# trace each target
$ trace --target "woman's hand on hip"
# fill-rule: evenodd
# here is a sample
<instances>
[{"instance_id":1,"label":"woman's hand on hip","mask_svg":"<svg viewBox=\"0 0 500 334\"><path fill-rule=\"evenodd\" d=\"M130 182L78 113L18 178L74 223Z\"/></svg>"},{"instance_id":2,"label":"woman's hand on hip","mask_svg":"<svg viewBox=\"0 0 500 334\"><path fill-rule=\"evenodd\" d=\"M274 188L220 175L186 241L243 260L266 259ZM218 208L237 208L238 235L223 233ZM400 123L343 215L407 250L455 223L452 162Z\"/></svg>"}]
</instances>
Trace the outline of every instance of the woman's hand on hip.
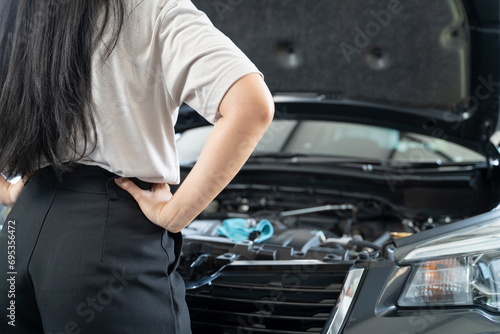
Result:
<instances>
[{"instance_id":1,"label":"woman's hand on hip","mask_svg":"<svg viewBox=\"0 0 500 334\"><path fill-rule=\"evenodd\" d=\"M259 73L253 73L240 78L226 93L219 106L220 117L206 142L197 162L172 197L167 185L165 189L155 189L149 192L141 190L129 181L119 185L131 193L137 201L145 214L151 221L173 233L179 232L198 216L230 182L244 164L262 137L272 121L274 113L274 102L272 96Z\"/></svg>"},{"instance_id":2,"label":"woman's hand on hip","mask_svg":"<svg viewBox=\"0 0 500 334\"><path fill-rule=\"evenodd\" d=\"M160 226L160 219L161 213L165 205L169 202L172 197L172 193L170 192L170 188L168 184L154 184L150 190L143 190L127 178L120 178L115 180L118 186L131 194L137 202L145 216L153 223Z\"/></svg>"},{"instance_id":3,"label":"woman's hand on hip","mask_svg":"<svg viewBox=\"0 0 500 334\"><path fill-rule=\"evenodd\" d=\"M8 181L2 176L0 176L0 204L7 207L12 208L17 200L17 199L24 188L26 180L21 180L14 184L13 184Z\"/></svg>"}]
</instances>

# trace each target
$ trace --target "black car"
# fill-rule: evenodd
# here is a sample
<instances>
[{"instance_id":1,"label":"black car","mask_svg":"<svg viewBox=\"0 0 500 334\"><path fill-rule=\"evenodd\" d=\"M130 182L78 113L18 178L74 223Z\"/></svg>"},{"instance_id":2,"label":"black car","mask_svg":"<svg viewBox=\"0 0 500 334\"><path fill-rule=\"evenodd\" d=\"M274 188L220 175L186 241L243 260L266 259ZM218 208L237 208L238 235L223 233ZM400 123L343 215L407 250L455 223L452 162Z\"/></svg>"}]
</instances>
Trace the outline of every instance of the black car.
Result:
<instances>
[{"instance_id":1,"label":"black car","mask_svg":"<svg viewBox=\"0 0 500 334\"><path fill-rule=\"evenodd\" d=\"M257 64L276 98L276 119L256 151L235 179L184 232L184 247L179 269L185 280L194 334L252 333L329 333L500 333L500 200L498 131L500 66L500 2L496 0L240 0L198 1L192 1ZM187 106L182 106L177 126L182 175L188 174L211 128Z\"/></svg>"}]
</instances>

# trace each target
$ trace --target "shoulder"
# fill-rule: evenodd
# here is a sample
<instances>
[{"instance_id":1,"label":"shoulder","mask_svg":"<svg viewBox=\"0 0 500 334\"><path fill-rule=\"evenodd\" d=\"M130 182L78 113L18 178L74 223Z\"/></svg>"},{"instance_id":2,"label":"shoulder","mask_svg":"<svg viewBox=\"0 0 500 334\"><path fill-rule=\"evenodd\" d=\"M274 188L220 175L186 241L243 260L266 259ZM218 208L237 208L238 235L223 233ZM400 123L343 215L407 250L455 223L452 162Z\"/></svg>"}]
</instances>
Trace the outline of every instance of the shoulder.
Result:
<instances>
[{"instance_id":1,"label":"shoulder","mask_svg":"<svg viewBox=\"0 0 500 334\"><path fill-rule=\"evenodd\" d=\"M149 11L159 16L159 17L166 16L174 12L178 9L184 8L185 9L196 9L193 3L189 0L144 0L141 4L148 8ZM146 3L144 2L149 1Z\"/></svg>"},{"instance_id":2,"label":"shoulder","mask_svg":"<svg viewBox=\"0 0 500 334\"><path fill-rule=\"evenodd\" d=\"M193 6L190 0L133 0L128 2L128 9L131 16L135 17L139 17L143 19L149 19L154 21L159 18L167 14L173 9L179 6L179 5L184 6L189 5Z\"/></svg>"}]
</instances>

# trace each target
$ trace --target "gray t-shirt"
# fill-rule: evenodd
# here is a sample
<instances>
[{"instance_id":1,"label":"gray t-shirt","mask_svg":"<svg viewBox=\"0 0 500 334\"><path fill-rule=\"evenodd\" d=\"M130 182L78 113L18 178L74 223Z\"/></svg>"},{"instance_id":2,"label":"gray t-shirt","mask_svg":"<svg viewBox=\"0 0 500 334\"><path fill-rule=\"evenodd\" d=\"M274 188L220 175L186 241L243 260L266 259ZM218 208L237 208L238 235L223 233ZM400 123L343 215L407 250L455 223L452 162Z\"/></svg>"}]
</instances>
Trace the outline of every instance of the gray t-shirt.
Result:
<instances>
[{"instance_id":1,"label":"gray t-shirt","mask_svg":"<svg viewBox=\"0 0 500 334\"><path fill-rule=\"evenodd\" d=\"M126 21L117 46L109 58L103 64L99 57L94 57L93 78L93 98L95 103L94 114L96 118L98 142L94 150L79 162L85 164L99 166L121 176L138 178L145 181L157 183L179 183L178 155L176 150L174 127L178 114L178 107L184 102L201 114L211 123L215 123L220 116L218 108L225 93L238 79L249 73L260 73L256 67L228 38L215 28L204 13L196 9L190 0L134 0L127 2L132 10ZM82 144L78 153L84 150Z\"/></svg>"}]
</instances>

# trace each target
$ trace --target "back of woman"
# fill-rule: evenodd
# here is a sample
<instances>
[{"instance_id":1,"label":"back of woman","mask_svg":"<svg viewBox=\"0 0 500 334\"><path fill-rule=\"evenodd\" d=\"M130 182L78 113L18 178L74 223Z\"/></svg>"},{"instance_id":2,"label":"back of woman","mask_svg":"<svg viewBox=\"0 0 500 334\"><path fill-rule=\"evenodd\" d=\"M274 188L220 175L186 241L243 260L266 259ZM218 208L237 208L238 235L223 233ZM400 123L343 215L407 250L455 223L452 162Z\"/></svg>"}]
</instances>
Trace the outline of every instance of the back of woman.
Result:
<instances>
[{"instance_id":1,"label":"back of woman","mask_svg":"<svg viewBox=\"0 0 500 334\"><path fill-rule=\"evenodd\" d=\"M0 274L0 333L190 333L189 316L184 299L184 287L181 277L175 272L182 245L181 231L228 183L246 160L272 119L272 99L256 66L188 0L109 1L83 0L62 1L54 0L0 0L0 170L6 177L21 176L24 180L14 185L0 177L0 204L13 206L0 234L0 267L9 269ZM167 185L180 182L174 128L179 106L185 102L216 126L193 170L173 197Z\"/></svg>"}]
</instances>

